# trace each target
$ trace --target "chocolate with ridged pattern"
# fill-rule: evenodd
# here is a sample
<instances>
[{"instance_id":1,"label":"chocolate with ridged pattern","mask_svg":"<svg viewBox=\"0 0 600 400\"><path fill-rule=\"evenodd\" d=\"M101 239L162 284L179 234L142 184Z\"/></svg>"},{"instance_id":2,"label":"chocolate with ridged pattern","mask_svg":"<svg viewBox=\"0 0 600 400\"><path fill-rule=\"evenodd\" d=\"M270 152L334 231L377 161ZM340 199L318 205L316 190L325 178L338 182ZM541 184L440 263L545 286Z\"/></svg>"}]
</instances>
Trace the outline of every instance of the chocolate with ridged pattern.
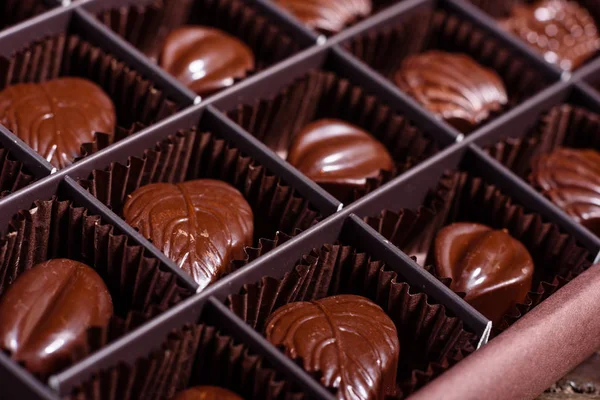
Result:
<instances>
[{"instance_id":1,"label":"chocolate with ridged pattern","mask_svg":"<svg viewBox=\"0 0 600 400\"><path fill-rule=\"evenodd\" d=\"M193 277L202 289L227 271L231 260L244 257L243 248L252 244L254 227L252 209L240 192L235 188L225 182L211 179L200 179L176 184L164 183L149 184L141 187L129 195L123 210L123 216L130 225L139 230L142 235L149 239L181 268Z\"/></svg>"},{"instance_id":2,"label":"chocolate with ridged pattern","mask_svg":"<svg viewBox=\"0 0 600 400\"><path fill-rule=\"evenodd\" d=\"M394 80L397 86L414 98L437 117L446 121L462 133L467 133L490 117L491 113L500 111L508 102L508 96L503 81L495 71L484 67L467 55L432 50L427 52L409 56L403 61L399 70L395 73Z\"/></svg>"},{"instance_id":3,"label":"chocolate with ridged pattern","mask_svg":"<svg viewBox=\"0 0 600 400\"><path fill-rule=\"evenodd\" d=\"M339 32L349 25L371 14L373 6L371 0L274 0L281 6L293 14L307 26L312 29L331 34Z\"/></svg>"},{"instance_id":4,"label":"chocolate with ridged pattern","mask_svg":"<svg viewBox=\"0 0 600 400\"><path fill-rule=\"evenodd\" d=\"M81 153L81 144L95 141L94 132L113 134L116 123L115 106L106 93L93 82L80 78L68 78L53 79L39 84L31 83L12 85L0 92L0 122L9 129L56 168L63 168L71 164Z\"/></svg>"}]
</instances>

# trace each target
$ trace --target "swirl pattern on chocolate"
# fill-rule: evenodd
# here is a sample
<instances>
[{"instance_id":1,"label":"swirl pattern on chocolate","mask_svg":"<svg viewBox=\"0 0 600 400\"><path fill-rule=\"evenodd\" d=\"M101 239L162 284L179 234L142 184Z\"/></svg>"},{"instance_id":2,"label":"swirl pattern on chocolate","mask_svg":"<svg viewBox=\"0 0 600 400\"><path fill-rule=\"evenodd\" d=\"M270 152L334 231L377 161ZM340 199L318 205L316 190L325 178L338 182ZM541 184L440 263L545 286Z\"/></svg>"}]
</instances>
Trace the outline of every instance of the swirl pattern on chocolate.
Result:
<instances>
[{"instance_id":1,"label":"swirl pattern on chocolate","mask_svg":"<svg viewBox=\"0 0 600 400\"><path fill-rule=\"evenodd\" d=\"M454 223L440 230L436 236L434 248L435 265L440 276L452 278L451 287L453 291L466 293L465 300L495 323L500 322L502 317L516 304L523 302L531 288L534 268L533 260L526 247L503 230L496 230L484 225L472 223Z\"/></svg>"},{"instance_id":2,"label":"swirl pattern on chocolate","mask_svg":"<svg viewBox=\"0 0 600 400\"><path fill-rule=\"evenodd\" d=\"M193 277L202 289L215 280L223 273L227 271L231 260L242 257L244 247L252 244L253 236L253 215L251 207L239 191L225 182L208 179L201 179L175 184L159 183L142 186L129 196L124 206L123 213L125 220L145 237L149 239L181 268Z\"/></svg>"},{"instance_id":3,"label":"swirl pattern on chocolate","mask_svg":"<svg viewBox=\"0 0 600 400\"><path fill-rule=\"evenodd\" d=\"M212 386L198 386L186 390L175 395L171 400L244 400L240 396L226 389L220 387Z\"/></svg>"},{"instance_id":4,"label":"swirl pattern on chocolate","mask_svg":"<svg viewBox=\"0 0 600 400\"><path fill-rule=\"evenodd\" d=\"M37 265L21 274L0 299L0 343L2 348L9 351L12 358L21 363L30 371L41 376L46 376L68 365L77 347L85 343L87 329L91 327L102 327L107 324L113 312L112 299L102 278L91 268L84 264L68 259L53 259Z\"/></svg>"},{"instance_id":5,"label":"swirl pattern on chocolate","mask_svg":"<svg viewBox=\"0 0 600 400\"><path fill-rule=\"evenodd\" d=\"M587 10L579 5L576 1L560 0L542 0L530 5L518 4L514 6L510 17L500 23L503 28L517 35L525 42L542 54L546 61L558 65L562 70L570 71L578 67L591 57L600 47L600 40L597 27L593 18Z\"/></svg>"},{"instance_id":6,"label":"swirl pattern on chocolate","mask_svg":"<svg viewBox=\"0 0 600 400\"><path fill-rule=\"evenodd\" d=\"M290 303L276 310L266 322L265 334L268 340L275 345L284 347L287 355L294 359L301 358L305 369L312 373L318 372L322 374L322 382L326 387L337 388L337 399L382 399L387 395L393 395L395 391L396 372L400 348L397 332L394 324L387 314L377 305L366 298L354 295L338 295L316 301Z\"/></svg>"},{"instance_id":7,"label":"swirl pattern on chocolate","mask_svg":"<svg viewBox=\"0 0 600 400\"><path fill-rule=\"evenodd\" d=\"M372 4L371 0L276 0L277 3L293 14L307 26L310 28L328 33L337 33L354 22L371 14L372 10Z\"/></svg>"},{"instance_id":8,"label":"swirl pattern on chocolate","mask_svg":"<svg viewBox=\"0 0 600 400\"><path fill-rule=\"evenodd\" d=\"M204 96L233 85L236 79L243 79L255 66L254 54L251 49L238 39L218 29L196 26L185 26L172 31L165 40L160 57L160 66L198 94Z\"/></svg>"},{"instance_id":9,"label":"swirl pattern on chocolate","mask_svg":"<svg viewBox=\"0 0 600 400\"><path fill-rule=\"evenodd\" d=\"M394 80L397 86L414 98L426 108L438 117L445 120L462 132L467 132L488 118L492 112L500 111L503 105L507 104L508 98L502 79L492 70L479 65L475 60L464 54L457 54L438 51L429 51L424 53L413 55L406 58L395 75Z\"/></svg>"},{"instance_id":10,"label":"swirl pattern on chocolate","mask_svg":"<svg viewBox=\"0 0 600 400\"><path fill-rule=\"evenodd\" d=\"M600 153L591 149L580 150L576 149L558 148L551 153L541 155L534 160L530 177L530 181L557 205L578 222L585 226L600 237Z\"/></svg>"},{"instance_id":11,"label":"swirl pattern on chocolate","mask_svg":"<svg viewBox=\"0 0 600 400\"><path fill-rule=\"evenodd\" d=\"M288 154L287 161L339 199L344 200L346 188L355 188L365 185L368 178L378 177L382 170L391 171L394 167L394 163L385 146L368 133L357 127L344 121L332 119L321 119L306 125L295 137Z\"/></svg>"},{"instance_id":12,"label":"swirl pattern on chocolate","mask_svg":"<svg viewBox=\"0 0 600 400\"><path fill-rule=\"evenodd\" d=\"M38 84L18 84L9 87L0 92L0 122L48 161L57 168L63 168L71 164L80 153L81 144L94 141L94 132L114 133L116 117L114 104L105 92L93 82L79 78L61 78Z\"/></svg>"}]
</instances>

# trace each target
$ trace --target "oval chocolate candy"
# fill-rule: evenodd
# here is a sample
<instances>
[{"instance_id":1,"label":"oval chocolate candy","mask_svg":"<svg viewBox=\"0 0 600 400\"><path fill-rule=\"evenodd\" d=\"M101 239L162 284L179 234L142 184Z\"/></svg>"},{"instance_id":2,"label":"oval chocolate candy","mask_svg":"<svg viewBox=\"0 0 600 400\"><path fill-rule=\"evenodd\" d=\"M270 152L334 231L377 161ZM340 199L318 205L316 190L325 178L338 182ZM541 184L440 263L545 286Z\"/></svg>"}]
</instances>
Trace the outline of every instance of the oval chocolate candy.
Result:
<instances>
[{"instance_id":1,"label":"oval chocolate candy","mask_svg":"<svg viewBox=\"0 0 600 400\"><path fill-rule=\"evenodd\" d=\"M315 301L289 303L276 310L268 319L265 326L265 336L274 345L283 347L287 355L293 359L300 358L305 369L311 373L318 373L324 386L337 389L336 398L345 400L380 399L394 395L396 391L396 377L400 345L396 328L392 320L379 306L368 299L357 295L337 295Z\"/></svg>"},{"instance_id":2,"label":"oval chocolate candy","mask_svg":"<svg viewBox=\"0 0 600 400\"><path fill-rule=\"evenodd\" d=\"M220 387L214 386L198 386L191 388L177 394L171 400L244 400L240 396L226 389Z\"/></svg>"},{"instance_id":3,"label":"oval chocolate candy","mask_svg":"<svg viewBox=\"0 0 600 400\"><path fill-rule=\"evenodd\" d=\"M160 66L199 95L204 96L233 85L236 79L244 78L255 66L255 58L251 49L238 39L218 29L198 26L185 26L174 30L165 39L159 61Z\"/></svg>"},{"instance_id":4,"label":"oval chocolate candy","mask_svg":"<svg viewBox=\"0 0 600 400\"><path fill-rule=\"evenodd\" d=\"M229 264L233 259L244 257L243 248L252 244L254 227L252 209L240 192L232 186L222 181L207 179L201 179L176 184L162 183L151 184L143 186L129 195L123 210L124 219L159 248L203 288L215 280L223 273L228 271Z\"/></svg>"},{"instance_id":5,"label":"oval chocolate candy","mask_svg":"<svg viewBox=\"0 0 600 400\"><path fill-rule=\"evenodd\" d=\"M515 304L523 302L531 289L534 267L532 258L525 246L503 230L496 230L484 225L473 223L454 223L440 230L435 238L434 251L435 265L440 276L452 278L451 290L466 293L465 300L493 322L498 323L501 319Z\"/></svg>"},{"instance_id":6,"label":"oval chocolate candy","mask_svg":"<svg viewBox=\"0 0 600 400\"><path fill-rule=\"evenodd\" d=\"M110 294L102 279L93 269L82 263L67 259L53 259L37 265L21 274L0 299L0 341L2 348L10 352L11 357L22 364L30 371L41 376L46 376L66 366L71 359L72 353L79 345L84 345L87 328L106 326L113 313L113 307Z\"/></svg>"},{"instance_id":7,"label":"oval chocolate candy","mask_svg":"<svg viewBox=\"0 0 600 400\"><path fill-rule=\"evenodd\" d=\"M348 191L365 185L368 178L376 178L382 170L391 171L394 167L394 161L384 145L368 133L358 127L344 121L333 119L320 119L307 125L296 135L288 153L287 161L307 176L340 200L344 201Z\"/></svg>"},{"instance_id":8,"label":"oval chocolate candy","mask_svg":"<svg viewBox=\"0 0 600 400\"><path fill-rule=\"evenodd\" d=\"M508 103L508 96L502 80L496 72L482 66L467 55L432 50L427 52L413 55L406 58L395 75L394 80L397 86L416 100L437 117L444 120L461 132L468 132L488 118L492 112L500 111L504 105Z\"/></svg>"}]
</instances>

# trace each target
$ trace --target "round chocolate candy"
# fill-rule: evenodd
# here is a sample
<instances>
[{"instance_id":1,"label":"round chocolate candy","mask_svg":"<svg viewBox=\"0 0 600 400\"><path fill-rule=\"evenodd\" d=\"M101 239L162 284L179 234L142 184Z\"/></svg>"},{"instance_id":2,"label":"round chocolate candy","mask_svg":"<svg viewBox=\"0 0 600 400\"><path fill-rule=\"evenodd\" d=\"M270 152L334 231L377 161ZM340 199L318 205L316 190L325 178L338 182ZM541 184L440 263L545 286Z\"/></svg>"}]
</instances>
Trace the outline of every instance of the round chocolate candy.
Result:
<instances>
[{"instance_id":1,"label":"round chocolate candy","mask_svg":"<svg viewBox=\"0 0 600 400\"><path fill-rule=\"evenodd\" d=\"M452 278L451 290L466 293L465 300L494 323L499 323L504 315L517 303L522 303L531 289L534 267L532 257L522 243L512 237L505 230L496 230L484 225L473 223L454 223L440 230L435 238L434 251L435 265L440 276Z\"/></svg>"},{"instance_id":2,"label":"round chocolate candy","mask_svg":"<svg viewBox=\"0 0 600 400\"><path fill-rule=\"evenodd\" d=\"M318 30L329 34L336 33L360 19L364 18L371 14L372 10L372 4L371 0L276 0L277 3L293 14L307 26L312 29Z\"/></svg>"},{"instance_id":3,"label":"round chocolate candy","mask_svg":"<svg viewBox=\"0 0 600 400\"><path fill-rule=\"evenodd\" d=\"M220 387L212 386L197 386L186 390L175 395L171 400L243 400L243 398L236 394L228 390L224 389Z\"/></svg>"},{"instance_id":4,"label":"round chocolate candy","mask_svg":"<svg viewBox=\"0 0 600 400\"><path fill-rule=\"evenodd\" d=\"M244 247L253 244L253 213L251 207L239 191L225 182L208 179L201 179L176 184L162 183L151 184L143 186L129 195L123 210L124 219L145 237L149 239L203 288L229 270L229 263L234 259L244 257Z\"/></svg>"},{"instance_id":5,"label":"round chocolate candy","mask_svg":"<svg viewBox=\"0 0 600 400\"><path fill-rule=\"evenodd\" d=\"M94 132L114 133L116 117L114 104L105 92L93 82L79 78L61 78L37 84L29 83L10 86L0 92L0 122L49 162L58 169L71 165L75 158L81 154L81 144L95 141Z\"/></svg>"},{"instance_id":6,"label":"round chocolate candy","mask_svg":"<svg viewBox=\"0 0 600 400\"><path fill-rule=\"evenodd\" d=\"M394 80L397 86L411 96L437 117L443 119L460 131L466 133L470 131L488 118L492 112L500 111L508 101L507 93L501 78L493 70L483 67L470 57L464 54L459 54L436 51L429 51L424 53L409 56L403 61L399 70L395 73Z\"/></svg>"},{"instance_id":7,"label":"round chocolate candy","mask_svg":"<svg viewBox=\"0 0 600 400\"><path fill-rule=\"evenodd\" d=\"M382 170L391 171L394 167L394 162L384 145L368 133L353 125L340 120L330 119L321 119L307 125L296 135L288 153L287 161L339 199L344 200L350 190L364 186L368 178L378 177Z\"/></svg>"},{"instance_id":8,"label":"round chocolate candy","mask_svg":"<svg viewBox=\"0 0 600 400\"><path fill-rule=\"evenodd\" d=\"M10 352L11 357L22 364L30 371L41 376L46 376L68 365L77 347L85 344L87 330L91 327L105 327L113 313L113 308L111 296L101 277L91 268L79 262L66 259L53 259L37 265L21 274L0 299L0 341L2 348Z\"/></svg>"},{"instance_id":9,"label":"round chocolate candy","mask_svg":"<svg viewBox=\"0 0 600 400\"><path fill-rule=\"evenodd\" d=\"M591 57L600 47L600 40L595 22L589 12L575 1L563 0L542 0L529 4L518 4L513 7L510 17L500 23L503 28L515 34L532 47L542 54L546 61L557 65L565 71L570 71L578 67Z\"/></svg>"},{"instance_id":10,"label":"round chocolate candy","mask_svg":"<svg viewBox=\"0 0 600 400\"><path fill-rule=\"evenodd\" d=\"M337 389L336 398L341 399L380 399L396 394L396 376L400 346L395 325L390 318L378 305L363 297L354 295L337 295L316 301L290 303L279 308L268 319L265 326L265 337L276 346L282 346L289 357L302 360L304 368L311 373L319 372L323 386Z\"/></svg>"},{"instance_id":11,"label":"round chocolate candy","mask_svg":"<svg viewBox=\"0 0 600 400\"><path fill-rule=\"evenodd\" d=\"M256 66L253 52L240 40L218 29L196 26L185 26L172 31L165 39L159 61L160 66L198 94L204 96L233 85L236 79L242 79Z\"/></svg>"},{"instance_id":12,"label":"round chocolate candy","mask_svg":"<svg viewBox=\"0 0 600 400\"><path fill-rule=\"evenodd\" d=\"M600 153L590 149L583 150L563 148L559 148L551 153L542 155L536 158L532 164L530 179L533 185L541 189L546 196L578 222L585 226L600 237Z\"/></svg>"}]
</instances>

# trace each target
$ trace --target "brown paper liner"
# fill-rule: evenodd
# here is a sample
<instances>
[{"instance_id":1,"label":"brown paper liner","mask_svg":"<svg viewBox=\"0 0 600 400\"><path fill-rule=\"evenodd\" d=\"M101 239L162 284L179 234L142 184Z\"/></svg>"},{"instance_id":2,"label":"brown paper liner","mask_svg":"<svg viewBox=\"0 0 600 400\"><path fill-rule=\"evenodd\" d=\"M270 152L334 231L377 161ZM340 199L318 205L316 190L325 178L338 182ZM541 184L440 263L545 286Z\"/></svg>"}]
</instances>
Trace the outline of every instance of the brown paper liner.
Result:
<instances>
[{"instance_id":1,"label":"brown paper liner","mask_svg":"<svg viewBox=\"0 0 600 400\"><path fill-rule=\"evenodd\" d=\"M123 364L100 372L74 390L66 399L76 400L81 399L98 400L111 398L123 400L144 399L170 399L177 393L193 386L206 385L222 387L237 393L249 400L298 400L306 398L294 385L286 381L260 356L254 354L243 344L238 343L234 338L221 333L215 327L204 324L184 327L170 334L159 350L153 352L146 357L140 358L131 366Z\"/></svg>"},{"instance_id":2,"label":"brown paper liner","mask_svg":"<svg viewBox=\"0 0 600 400\"><path fill-rule=\"evenodd\" d=\"M256 65L254 71L249 71L248 76L258 72L296 53L300 48L281 27L272 23L258 12L251 3L238 0L157 0L145 6L133 5L105 10L97 14L97 18L156 62L161 50L162 43L170 31L184 25L198 25L209 26L220 29L236 37L248 45L255 55Z\"/></svg>"},{"instance_id":3,"label":"brown paper liner","mask_svg":"<svg viewBox=\"0 0 600 400\"><path fill-rule=\"evenodd\" d=\"M505 229L516 239L523 243L533 258L535 267L532 288L523 304L517 304L494 329L496 334L506 329L530 310L578 275L590 267L591 261L589 252L578 245L573 237L561 232L557 225L543 221L539 215L531 212L516 204L496 187L466 172L446 172L438 185L428 196L422 208L415 212L403 209L396 213L383 211L379 217L367 218L367 222L389 240L409 255L420 255L420 261L429 264L433 263L432 251L435 234L443 227L453 223L466 221L484 224L497 229ZM448 283L450 278L438 276ZM437 276L435 265L431 271Z\"/></svg>"},{"instance_id":4,"label":"brown paper liner","mask_svg":"<svg viewBox=\"0 0 600 400\"><path fill-rule=\"evenodd\" d=\"M229 296L226 303L229 309L262 334L267 319L272 312L286 304L298 301L309 301L338 294L355 294L367 297L378 304L392 319L397 328L401 345L397 382L397 399L404 398L419 389L472 352L475 347L475 335L464 330L462 321L455 317L447 315L444 306L437 304L430 304L426 294L404 282L382 262L374 260L367 254L358 252L350 246L331 244L314 250L299 261L294 269L286 274L281 280L265 276L259 283L245 285L240 294ZM314 377L319 380L319 372ZM296 360L302 366L302 360Z\"/></svg>"},{"instance_id":5,"label":"brown paper liner","mask_svg":"<svg viewBox=\"0 0 600 400\"><path fill-rule=\"evenodd\" d=\"M117 116L117 125L114 134L97 133L95 142L83 145L82 157L87 153L99 150L136 132L140 129L175 113L179 107L149 81L110 54L73 34L60 34L30 44L8 58L0 57L0 89L19 83L41 82L62 77L73 76L85 78L101 86L113 101Z\"/></svg>"},{"instance_id":6,"label":"brown paper liner","mask_svg":"<svg viewBox=\"0 0 600 400\"><path fill-rule=\"evenodd\" d=\"M15 159L11 153L6 149L0 146L0 199L24 187L34 181L34 177L24 166L21 162Z\"/></svg>"},{"instance_id":7,"label":"brown paper liner","mask_svg":"<svg viewBox=\"0 0 600 400\"><path fill-rule=\"evenodd\" d=\"M158 143L154 149L145 151L143 158L130 157L127 166L115 162L106 170L94 170L89 179L80 182L91 194L122 217L122 208L128 196L140 187L151 183L162 182L176 183L188 180L208 178L222 180L237 188L249 203L253 211L255 219L254 230L255 236L254 240L255 248L245 248L245 257L251 258L255 252L268 246L269 240L264 238L273 238L278 231L292 233L298 230L305 230L318 222L322 217L306 199L299 197L295 190L254 160L215 135L208 132L198 133L194 129L179 132ZM236 270L240 260L234 261L226 273Z\"/></svg>"},{"instance_id":8,"label":"brown paper liner","mask_svg":"<svg viewBox=\"0 0 600 400\"><path fill-rule=\"evenodd\" d=\"M0 5L0 30L11 26L42 13L52 8L45 0L3 0Z\"/></svg>"},{"instance_id":9,"label":"brown paper liner","mask_svg":"<svg viewBox=\"0 0 600 400\"><path fill-rule=\"evenodd\" d=\"M192 294L191 290L183 288L172 272L161 270L159 260L146 256L143 247L131 244L126 236L116 232L113 226L102 222L101 217L89 214L86 208L76 206L71 201L54 199L44 201L36 201L30 210L18 212L9 223L8 233L0 238L0 296L23 272L44 261L56 258L67 258L79 261L95 269L105 282L111 294L115 313L107 327L93 327L88 332L87 339L72 353L72 362L81 359Z\"/></svg>"},{"instance_id":10,"label":"brown paper liner","mask_svg":"<svg viewBox=\"0 0 600 400\"><path fill-rule=\"evenodd\" d=\"M493 113L483 123L488 122L504 112L514 107L541 90L550 83L540 78L539 71L528 65L526 59L505 47L488 33L456 15L443 10L423 10L414 13L411 17L393 26L384 29L367 31L345 45L349 51L389 79L393 81L393 76L407 56L433 49L450 52L467 54L482 65L495 71L502 79L508 93L508 103L501 111Z\"/></svg>"},{"instance_id":11,"label":"brown paper liner","mask_svg":"<svg viewBox=\"0 0 600 400\"><path fill-rule=\"evenodd\" d=\"M374 190L437 152L439 147L428 134L417 128L403 116L396 113L360 88L330 72L318 71L311 71L284 89L276 96L250 104L240 105L226 115L264 143L283 158L287 158L287 151L297 133L310 122L324 118L331 118L344 120L360 127L371 134L386 146L396 164L395 171L382 171L376 178L368 179L365 185L360 188L349 187L342 191L348 194L339 200L347 204Z\"/></svg>"}]
</instances>

